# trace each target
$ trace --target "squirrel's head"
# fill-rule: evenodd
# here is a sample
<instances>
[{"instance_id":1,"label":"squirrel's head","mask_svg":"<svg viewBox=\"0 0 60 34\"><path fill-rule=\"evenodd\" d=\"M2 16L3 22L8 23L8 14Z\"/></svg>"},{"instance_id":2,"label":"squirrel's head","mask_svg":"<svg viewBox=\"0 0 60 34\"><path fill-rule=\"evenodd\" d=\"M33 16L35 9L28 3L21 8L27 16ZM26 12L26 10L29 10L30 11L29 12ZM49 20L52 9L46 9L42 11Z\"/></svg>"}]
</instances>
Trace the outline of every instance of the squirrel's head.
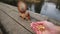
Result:
<instances>
[{"instance_id":1,"label":"squirrel's head","mask_svg":"<svg viewBox=\"0 0 60 34\"><path fill-rule=\"evenodd\" d=\"M20 1L18 3L18 10L21 12L25 12L27 10L27 6L24 2Z\"/></svg>"}]
</instances>

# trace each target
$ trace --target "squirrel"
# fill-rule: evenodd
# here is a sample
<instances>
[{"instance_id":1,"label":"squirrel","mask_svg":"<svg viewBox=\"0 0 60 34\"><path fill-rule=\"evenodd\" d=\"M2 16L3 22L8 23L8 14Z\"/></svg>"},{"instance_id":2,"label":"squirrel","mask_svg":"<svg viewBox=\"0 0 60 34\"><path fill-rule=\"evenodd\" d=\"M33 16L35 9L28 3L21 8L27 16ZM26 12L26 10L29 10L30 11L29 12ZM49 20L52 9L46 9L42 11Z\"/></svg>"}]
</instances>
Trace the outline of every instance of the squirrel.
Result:
<instances>
[{"instance_id":1,"label":"squirrel","mask_svg":"<svg viewBox=\"0 0 60 34\"><path fill-rule=\"evenodd\" d=\"M27 10L27 6L24 2L20 1L18 3L18 10L20 13L20 17L22 17L24 19L30 20L30 16L29 12L25 11Z\"/></svg>"}]
</instances>

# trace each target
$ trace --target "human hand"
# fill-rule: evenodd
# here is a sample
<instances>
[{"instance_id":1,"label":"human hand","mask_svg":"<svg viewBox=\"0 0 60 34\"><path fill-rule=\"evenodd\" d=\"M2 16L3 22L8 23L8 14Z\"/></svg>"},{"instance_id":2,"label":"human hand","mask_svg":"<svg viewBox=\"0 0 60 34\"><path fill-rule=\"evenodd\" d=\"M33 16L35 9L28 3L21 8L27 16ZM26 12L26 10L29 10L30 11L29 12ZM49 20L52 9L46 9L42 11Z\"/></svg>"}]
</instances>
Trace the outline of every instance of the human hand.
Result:
<instances>
[{"instance_id":1,"label":"human hand","mask_svg":"<svg viewBox=\"0 0 60 34\"><path fill-rule=\"evenodd\" d=\"M33 30L36 34L57 34L58 31L56 25L55 26L52 22L44 21L41 21L37 22L33 22L32 21L31 26ZM42 29L44 31L41 31L41 28L40 24L41 25L42 25L43 28ZM40 27L36 28L38 27L36 26L40 26Z\"/></svg>"}]
</instances>

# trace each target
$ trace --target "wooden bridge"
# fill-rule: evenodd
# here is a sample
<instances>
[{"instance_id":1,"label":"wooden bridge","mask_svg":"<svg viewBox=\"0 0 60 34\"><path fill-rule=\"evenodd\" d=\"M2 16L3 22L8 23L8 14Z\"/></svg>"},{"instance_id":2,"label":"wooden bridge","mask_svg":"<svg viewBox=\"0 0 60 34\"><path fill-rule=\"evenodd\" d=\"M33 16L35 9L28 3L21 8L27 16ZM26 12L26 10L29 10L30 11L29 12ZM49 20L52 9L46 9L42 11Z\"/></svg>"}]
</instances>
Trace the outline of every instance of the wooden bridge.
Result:
<instances>
[{"instance_id":1,"label":"wooden bridge","mask_svg":"<svg viewBox=\"0 0 60 34\"><path fill-rule=\"evenodd\" d=\"M34 33L30 27L30 23L33 22L38 21L47 20L52 22L57 25L60 25L59 21L49 18L47 16L36 13L29 11L31 18L31 22L23 19L20 17L19 18L19 13L17 9L17 7L13 6L0 2L0 17L1 23L5 29L8 34L34 34Z\"/></svg>"}]
</instances>

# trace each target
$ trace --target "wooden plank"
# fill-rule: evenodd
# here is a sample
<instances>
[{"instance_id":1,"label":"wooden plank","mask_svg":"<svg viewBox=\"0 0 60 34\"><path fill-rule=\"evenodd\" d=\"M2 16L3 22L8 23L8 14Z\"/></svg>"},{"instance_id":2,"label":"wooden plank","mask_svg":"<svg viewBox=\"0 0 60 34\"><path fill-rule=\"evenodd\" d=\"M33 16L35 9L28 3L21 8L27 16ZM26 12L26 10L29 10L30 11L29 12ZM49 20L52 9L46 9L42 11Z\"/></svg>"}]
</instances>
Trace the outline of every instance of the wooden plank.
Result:
<instances>
[{"instance_id":1,"label":"wooden plank","mask_svg":"<svg viewBox=\"0 0 60 34\"><path fill-rule=\"evenodd\" d=\"M31 33L24 28L20 25L18 24L11 18L2 11L0 9L0 15L1 13L0 18L1 16L1 22L5 29L7 30L8 34L33 34Z\"/></svg>"},{"instance_id":2,"label":"wooden plank","mask_svg":"<svg viewBox=\"0 0 60 34\"><path fill-rule=\"evenodd\" d=\"M1 11L3 8L3 12L4 11L16 21L19 23L17 24L22 24L25 28L26 26L26 29L30 31L31 33L32 31L30 27L30 22L24 20L19 17L18 13L15 12L9 8L5 7L4 7L0 5L1 9L0 7ZM5 10L5 8L6 8L6 9ZM33 20L33 19L32 18L32 20ZM29 26L27 26L27 25L28 25Z\"/></svg>"},{"instance_id":3,"label":"wooden plank","mask_svg":"<svg viewBox=\"0 0 60 34\"><path fill-rule=\"evenodd\" d=\"M47 20L58 26L60 26L60 21L55 20L55 19L50 18Z\"/></svg>"}]
</instances>

